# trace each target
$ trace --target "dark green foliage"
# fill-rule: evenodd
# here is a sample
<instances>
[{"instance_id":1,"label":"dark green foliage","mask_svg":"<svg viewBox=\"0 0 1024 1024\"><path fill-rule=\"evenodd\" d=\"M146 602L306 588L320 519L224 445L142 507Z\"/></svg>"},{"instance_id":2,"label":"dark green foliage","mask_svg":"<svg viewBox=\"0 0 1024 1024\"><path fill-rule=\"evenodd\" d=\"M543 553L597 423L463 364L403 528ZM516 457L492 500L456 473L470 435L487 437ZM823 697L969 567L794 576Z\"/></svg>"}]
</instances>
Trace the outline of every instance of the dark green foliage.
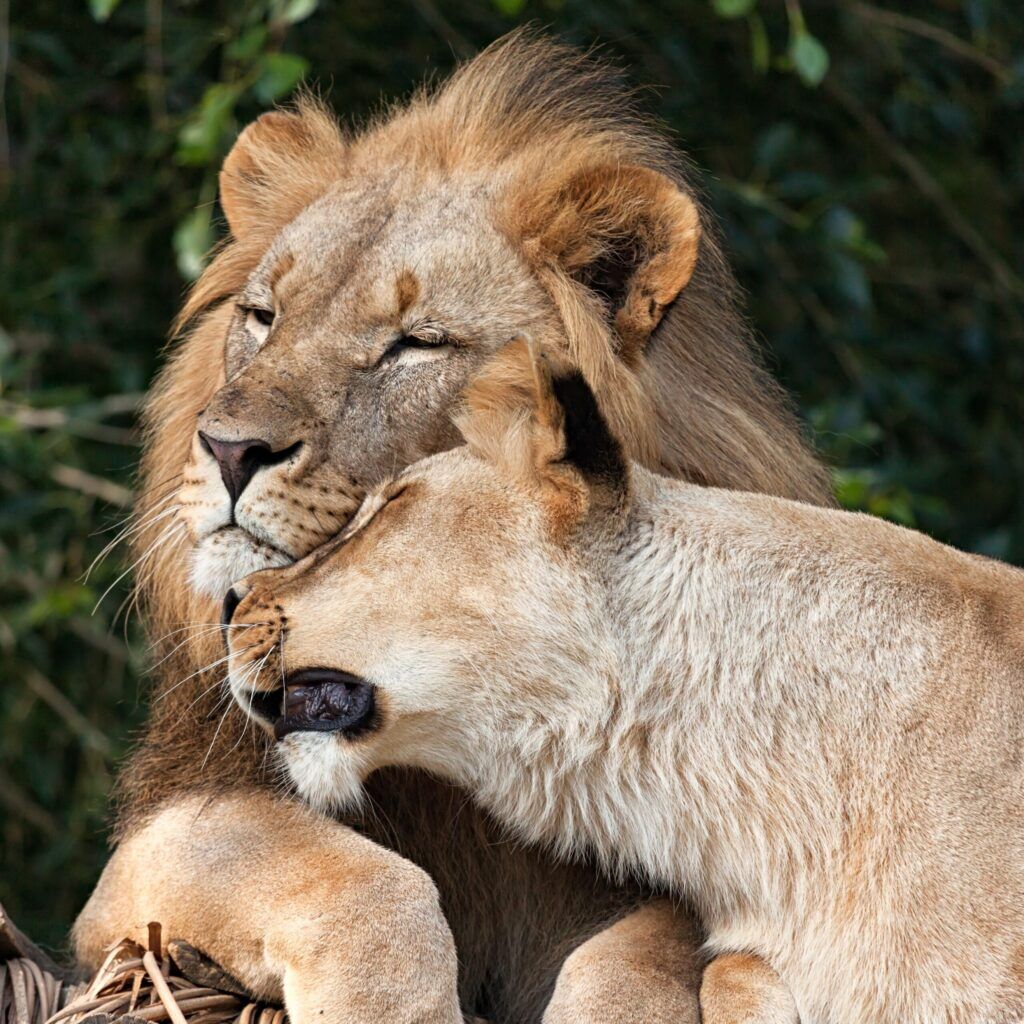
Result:
<instances>
[{"instance_id":1,"label":"dark green foliage","mask_svg":"<svg viewBox=\"0 0 1024 1024\"><path fill-rule=\"evenodd\" d=\"M702 169L772 365L795 396L833 466L843 503L907 522L969 549L1024 562L1024 27L1014 0L918 0L889 5L761 0L664 0L659 4L600 0L336 0L35 0L0 1L0 59L5 117L0 123L0 614L0 898L34 936L58 944L102 864L104 805L113 769L145 707L144 648L135 625L114 622L128 591L117 552L85 580L82 575L109 536L93 533L123 515L137 452L131 412L156 367L168 322L218 229L214 198L217 166L241 124L288 93L307 71L342 113L358 116L524 20L534 19L584 45L599 41L645 85L647 106L667 121Z\"/></svg>"}]
</instances>

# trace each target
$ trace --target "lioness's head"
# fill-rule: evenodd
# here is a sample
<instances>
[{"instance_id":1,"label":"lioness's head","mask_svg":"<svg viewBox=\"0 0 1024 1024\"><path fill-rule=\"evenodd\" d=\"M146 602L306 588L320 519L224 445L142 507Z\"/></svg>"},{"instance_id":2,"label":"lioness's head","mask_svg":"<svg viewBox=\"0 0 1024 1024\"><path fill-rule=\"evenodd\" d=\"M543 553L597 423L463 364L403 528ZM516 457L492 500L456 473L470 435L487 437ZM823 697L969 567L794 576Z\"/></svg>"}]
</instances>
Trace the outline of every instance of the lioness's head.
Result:
<instances>
[{"instance_id":1,"label":"lioness's head","mask_svg":"<svg viewBox=\"0 0 1024 1024\"><path fill-rule=\"evenodd\" d=\"M458 443L449 412L465 383L502 342L518 330L555 338L563 356L582 371L631 456L675 475L822 500L827 489L784 404L757 364L732 304L731 281L670 147L635 111L613 72L554 44L520 35L495 44L446 83L349 138L316 102L265 115L243 132L221 171L221 200L232 234L194 289L181 318L191 330L166 369L149 407L140 560L156 626L211 621L227 587L248 572L298 559L337 532L368 490L407 464Z\"/></svg>"},{"instance_id":2,"label":"lioness's head","mask_svg":"<svg viewBox=\"0 0 1024 1024\"><path fill-rule=\"evenodd\" d=\"M630 525L631 475L622 447L608 430L592 393L577 371L551 378L550 363L516 340L500 353L471 387L458 421L468 445L427 459L369 494L346 531L330 544L289 568L259 572L234 587L226 604L231 690L242 709L279 740L278 749L300 793L318 807L336 809L357 798L364 778L376 768L395 764L426 768L470 787L485 775L480 765L498 753L492 742L527 752L546 738L545 714L560 722L604 704L593 694L616 672L615 642L602 572Z\"/></svg>"}]
</instances>

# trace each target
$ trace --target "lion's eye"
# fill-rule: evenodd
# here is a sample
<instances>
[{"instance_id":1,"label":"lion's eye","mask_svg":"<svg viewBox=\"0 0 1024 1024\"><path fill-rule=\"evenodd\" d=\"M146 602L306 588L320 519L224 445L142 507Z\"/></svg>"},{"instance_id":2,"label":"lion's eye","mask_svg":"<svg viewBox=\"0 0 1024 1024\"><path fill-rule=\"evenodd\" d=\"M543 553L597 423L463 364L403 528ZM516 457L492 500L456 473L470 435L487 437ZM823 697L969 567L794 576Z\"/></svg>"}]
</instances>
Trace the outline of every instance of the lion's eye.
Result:
<instances>
[{"instance_id":1,"label":"lion's eye","mask_svg":"<svg viewBox=\"0 0 1024 1024\"><path fill-rule=\"evenodd\" d=\"M245 315L245 327L249 334L261 343L266 339L275 320L275 311L264 307L243 305L239 307Z\"/></svg>"},{"instance_id":2,"label":"lion's eye","mask_svg":"<svg viewBox=\"0 0 1024 1024\"><path fill-rule=\"evenodd\" d=\"M430 349L441 348L451 344L450 338L442 334L421 335L404 335L396 340L391 347L394 352L409 348L414 349Z\"/></svg>"},{"instance_id":3,"label":"lion's eye","mask_svg":"<svg viewBox=\"0 0 1024 1024\"><path fill-rule=\"evenodd\" d=\"M402 356L403 353L423 353L448 349L456 347L454 340L445 333L435 330L431 330L420 333L403 335L395 339L381 357L381 362L390 361Z\"/></svg>"}]
</instances>

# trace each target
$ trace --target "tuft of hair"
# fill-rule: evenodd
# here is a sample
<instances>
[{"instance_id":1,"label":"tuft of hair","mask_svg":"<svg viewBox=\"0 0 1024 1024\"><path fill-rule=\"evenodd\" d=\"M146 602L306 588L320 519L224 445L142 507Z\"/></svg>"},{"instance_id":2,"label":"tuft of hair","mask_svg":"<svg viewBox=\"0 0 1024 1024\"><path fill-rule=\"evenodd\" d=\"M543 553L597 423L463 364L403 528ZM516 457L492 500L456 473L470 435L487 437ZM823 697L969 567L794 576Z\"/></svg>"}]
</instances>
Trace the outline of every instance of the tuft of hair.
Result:
<instances>
[{"instance_id":1,"label":"tuft of hair","mask_svg":"<svg viewBox=\"0 0 1024 1024\"><path fill-rule=\"evenodd\" d=\"M519 337L510 341L491 358L468 386L453 419L473 453L496 466L523 484L537 483L545 474L546 467L561 458L564 450L562 408L554 397L549 356L525 338Z\"/></svg>"},{"instance_id":2,"label":"tuft of hair","mask_svg":"<svg viewBox=\"0 0 1024 1024\"><path fill-rule=\"evenodd\" d=\"M609 428L594 393L579 370L562 366L559 360L525 338L517 338L504 345L467 387L461 406L452 418L472 451L527 486L540 483L564 483L562 469L570 467L581 475L588 485L623 491L628 480L628 465L622 446Z\"/></svg>"},{"instance_id":3,"label":"tuft of hair","mask_svg":"<svg viewBox=\"0 0 1024 1024\"><path fill-rule=\"evenodd\" d=\"M552 382L553 397L564 412L564 445L563 460L576 468L590 481L618 487L628 478L628 467L622 446L612 433L600 409L595 395L580 371L554 378Z\"/></svg>"}]
</instances>

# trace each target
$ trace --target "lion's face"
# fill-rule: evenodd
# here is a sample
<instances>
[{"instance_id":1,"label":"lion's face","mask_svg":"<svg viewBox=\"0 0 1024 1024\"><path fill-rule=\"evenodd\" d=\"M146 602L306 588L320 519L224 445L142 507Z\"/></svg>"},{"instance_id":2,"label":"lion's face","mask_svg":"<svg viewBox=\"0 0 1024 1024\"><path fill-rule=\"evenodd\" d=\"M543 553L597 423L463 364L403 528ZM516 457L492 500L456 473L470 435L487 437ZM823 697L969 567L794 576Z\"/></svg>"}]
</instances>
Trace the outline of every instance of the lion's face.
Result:
<instances>
[{"instance_id":1,"label":"lion's face","mask_svg":"<svg viewBox=\"0 0 1024 1024\"><path fill-rule=\"evenodd\" d=\"M223 300L216 315L227 334L202 386L218 385L197 418L177 499L179 533L190 541L190 584L197 597L218 598L244 574L299 559L336 533L368 490L416 460L457 443L449 413L465 382L491 353L515 334L560 336L565 353L603 387L627 434L653 455L648 406L637 373L639 351L693 271L700 231L696 207L678 184L654 170L539 148L495 166L494 153L407 152L412 138L423 148L423 132L406 133L399 118L382 134L347 143L322 109L308 108L296 114L266 114L243 133L221 172L221 198L234 237L197 286ZM251 261L244 278L216 291L221 274L243 258Z\"/></svg>"},{"instance_id":2,"label":"lion's face","mask_svg":"<svg viewBox=\"0 0 1024 1024\"><path fill-rule=\"evenodd\" d=\"M452 404L471 375L491 353L517 331L542 332L554 317L552 302L512 247L486 216L494 200L486 182L439 180L408 186L398 177L386 183L340 183L283 229L235 299L226 340L222 383L197 420L180 495L180 515L191 541L191 581L199 592L220 599L231 584L254 570L283 565L303 556L338 532L367 491L419 458L458 443L450 418Z\"/></svg>"},{"instance_id":3,"label":"lion's face","mask_svg":"<svg viewBox=\"0 0 1024 1024\"><path fill-rule=\"evenodd\" d=\"M478 757L488 757L485 738L527 745L541 735L537 715L584 713L594 695L588 691L607 675L608 640L599 576L589 570L594 543L608 543L609 527L622 520L624 499L608 494L607 465L622 457L612 441L610 461L586 437L582 465L564 433L561 412L549 394L544 407L529 409L529 373L520 342L499 355L501 378L511 366L527 384L512 391L503 414L494 415L493 395L463 423L471 444L427 459L368 496L343 535L292 567L258 573L234 587L228 601L231 689L240 707L279 739L279 750L302 796L320 808L340 809L357 798L362 780L377 767L408 764L437 772L472 786ZM623 472L614 486L629 487Z\"/></svg>"}]
</instances>

